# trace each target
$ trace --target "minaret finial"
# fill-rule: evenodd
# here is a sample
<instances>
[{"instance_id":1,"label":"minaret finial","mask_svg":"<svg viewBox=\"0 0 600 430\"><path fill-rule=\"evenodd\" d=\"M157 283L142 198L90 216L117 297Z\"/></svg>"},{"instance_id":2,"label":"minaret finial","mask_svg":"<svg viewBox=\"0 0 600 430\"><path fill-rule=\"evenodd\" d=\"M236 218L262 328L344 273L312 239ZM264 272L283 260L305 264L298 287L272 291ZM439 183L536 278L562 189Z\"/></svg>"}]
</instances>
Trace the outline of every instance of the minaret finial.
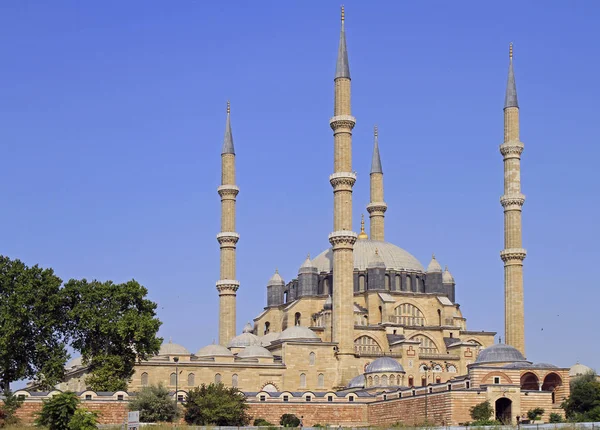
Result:
<instances>
[{"instance_id":1,"label":"minaret finial","mask_svg":"<svg viewBox=\"0 0 600 430\"><path fill-rule=\"evenodd\" d=\"M341 26L340 37L336 67L335 79L340 78L346 78L350 79L350 75L348 57L346 45L345 30L345 13L343 5L341 8Z\"/></svg>"},{"instance_id":2,"label":"minaret finial","mask_svg":"<svg viewBox=\"0 0 600 430\"><path fill-rule=\"evenodd\" d=\"M382 167L378 143L378 127L376 124L374 127L374 144L371 169L370 173L382 173Z\"/></svg>"},{"instance_id":3,"label":"minaret finial","mask_svg":"<svg viewBox=\"0 0 600 430\"><path fill-rule=\"evenodd\" d=\"M227 112L226 123L224 141L222 150L222 154L235 154L231 127L230 110L230 101L227 99L227 103L226 114Z\"/></svg>"},{"instance_id":4,"label":"minaret finial","mask_svg":"<svg viewBox=\"0 0 600 430\"><path fill-rule=\"evenodd\" d=\"M432 253L432 259L435 260L435 253Z\"/></svg>"},{"instance_id":5,"label":"minaret finial","mask_svg":"<svg viewBox=\"0 0 600 430\"><path fill-rule=\"evenodd\" d=\"M231 101L227 100L227 104L226 113L229 114L230 114L230 102Z\"/></svg>"},{"instance_id":6,"label":"minaret finial","mask_svg":"<svg viewBox=\"0 0 600 430\"><path fill-rule=\"evenodd\" d=\"M378 137L378 127L376 123L374 126L374 137Z\"/></svg>"},{"instance_id":7,"label":"minaret finial","mask_svg":"<svg viewBox=\"0 0 600 430\"><path fill-rule=\"evenodd\" d=\"M517 93L513 65L513 46L512 41L509 46L509 68L504 108L518 107Z\"/></svg>"},{"instance_id":8,"label":"minaret finial","mask_svg":"<svg viewBox=\"0 0 600 430\"><path fill-rule=\"evenodd\" d=\"M513 45L512 41L509 45L509 59L512 60L513 56Z\"/></svg>"},{"instance_id":9,"label":"minaret finial","mask_svg":"<svg viewBox=\"0 0 600 430\"><path fill-rule=\"evenodd\" d=\"M345 20L345 12L344 5L341 5L341 21L344 22Z\"/></svg>"}]
</instances>

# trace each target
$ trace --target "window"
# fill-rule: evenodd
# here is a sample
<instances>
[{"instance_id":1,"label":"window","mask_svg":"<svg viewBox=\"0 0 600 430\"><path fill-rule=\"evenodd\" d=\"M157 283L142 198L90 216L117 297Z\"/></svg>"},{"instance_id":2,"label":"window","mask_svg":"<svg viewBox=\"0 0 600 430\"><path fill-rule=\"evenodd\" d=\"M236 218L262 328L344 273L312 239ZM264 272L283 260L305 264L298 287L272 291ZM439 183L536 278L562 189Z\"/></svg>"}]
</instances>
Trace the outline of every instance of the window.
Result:
<instances>
[{"instance_id":1,"label":"window","mask_svg":"<svg viewBox=\"0 0 600 430\"><path fill-rule=\"evenodd\" d=\"M328 295L330 294L329 287L329 281L326 277L323 282L323 294Z\"/></svg>"},{"instance_id":2,"label":"window","mask_svg":"<svg viewBox=\"0 0 600 430\"><path fill-rule=\"evenodd\" d=\"M215 383L221 383L222 377L221 378L221 374L218 373L216 374L215 375Z\"/></svg>"},{"instance_id":3,"label":"window","mask_svg":"<svg viewBox=\"0 0 600 430\"><path fill-rule=\"evenodd\" d=\"M408 381L408 386L412 386L410 387L414 386L414 378L411 376L409 376Z\"/></svg>"},{"instance_id":4,"label":"window","mask_svg":"<svg viewBox=\"0 0 600 430\"><path fill-rule=\"evenodd\" d=\"M170 374L170 385L175 386L177 382L177 376L174 372Z\"/></svg>"},{"instance_id":5,"label":"window","mask_svg":"<svg viewBox=\"0 0 600 430\"><path fill-rule=\"evenodd\" d=\"M307 395L305 399L306 399L306 402L311 402L312 398L310 395Z\"/></svg>"},{"instance_id":6,"label":"window","mask_svg":"<svg viewBox=\"0 0 600 430\"><path fill-rule=\"evenodd\" d=\"M388 384L388 379L387 375L383 375L385 376L382 376L381 381L382 386L387 386Z\"/></svg>"},{"instance_id":7,"label":"window","mask_svg":"<svg viewBox=\"0 0 600 430\"><path fill-rule=\"evenodd\" d=\"M429 387L428 392L431 393L432 393L432 389L433 388Z\"/></svg>"},{"instance_id":8,"label":"window","mask_svg":"<svg viewBox=\"0 0 600 430\"><path fill-rule=\"evenodd\" d=\"M408 326L421 326L426 325L426 321L424 316L422 312L415 306L409 303L403 303L396 307L394 311L394 316L390 317L391 321L397 324Z\"/></svg>"},{"instance_id":9,"label":"window","mask_svg":"<svg viewBox=\"0 0 600 430\"><path fill-rule=\"evenodd\" d=\"M300 326L301 324L301 313L297 312L295 314L295 321L294 325L296 326Z\"/></svg>"},{"instance_id":10,"label":"window","mask_svg":"<svg viewBox=\"0 0 600 430\"><path fill-rule=\"evenodd\" d=\"M290 401L289 400L289 396L288 395L284 395L283 397L283 401L286 402Z\"/></svg>"},{"instance_id":11,"label":"window","mask_svg":"<svg viewBox=\"0 0 600 430\"><path fill-rule=\"evenodd\" d=\"M141 374L141 385L143 386L147 386L148 384L148 373L145 372Z\"/></svg>"},{"instance_id":12,"label":"window","mask_svg":"<svg viewBox=\"0 0 600 430\"><path fill-rule=\"evenodd\" d=\"M494 384L500 384L500 377L496 376L495 378L494 376Z\"/></svg>"},{"instance_id":13,"label":"window","mask_svg":"<svg viewBox=\"0 0 600 430\"><path fill-rule=\"evenodd\" d=\"M349 402L354 402L354 396L349 396L348 399Z\"/></svg>"},{"instance_id":14,"label":"window","mask_svg":"<svg viewBox=\"0 0 600 430\"><path fill-rule=\"evenodd\" d=\"M85 396L85 400L92 400L92 395L88 395L90 394L86 395Z\"/></svg>"},{"instance_id":15,"label":"window","mask_svg":"<svg viewBox=\"0 0 600 430\"><path fill-rule=\"evenodd\" d=\"M412 280L410 276L407 276L406 278L406 282L405 291L411 291L412 289Z\"/></svg>"},{"instance_id":16,"label":"window","mask_svg":"<svg viewBox=\"0 0 600 430\"><path fill-rule=\"evenodd\" d=\"M401 289L401 279L400 275L395 275L395 289L396 291L400 291Z\"/></svg>"},{"instance_id":17,"label":"window","mask_svg":"<svg viewBox=\"0 0 600 430\"><path fill-rule=\"evenodd\" d=\"M315 354L314 352L310 352L309 357L309 365L315 365Z\"/></svg>"},{"instance_id":18,"label":"window","mask_svg":"<svg viewBox=\"0 0 600 430\"><path fill-rule=\"evenodd\" d=\"M450 384L448 384L447 389L448 391L452 391L452 385Z\"/></svg>"},{"instance_id":19,"label":"window","mask_svg":"<svg viewBox=\"0 0 600 430\"><path fill-rule=\"evenodd\" d=\"M466 389L469 389L470 387L470 381L466 381Z\"/></svg>"},{"instance_id":20,"label":"window","mask_svg":"<svg viewBox=\"0 0 600 430\"><path fill-rule=\"evenodd\" d=\"M333 402L333 396L329 395L328 397L327 395L327 401L329 402Z\"/></svg>"},{"instance_id":21,"label":"window","mask_svg":"<svg viewBox=\"0 0 600 430\"><path fill-rule=\"evenodd\" d=\"M390 276L386 274L384 280L384 285L386 290L390 290Z\"/></svg>"},{"instance_id":22,"label":"window","mask_svg":"<svg viewBox=\"0 0 600 430\"><path fill-rule=\"evenodd\" d=\"M398 397L399 399L402 398L402 392L398 392Z\"/></svg>"},{"instance_id":23,"label":"window","mask_svg":"<svg viewBox=\"0 0 600 430\"><path fill-rule=\"evenodd\" d=\"M419 351L420 354L435 354L439 353L438 349L435 343L428 337L424 335L416 335L409 339L420 342ZM441 373L441 366L438 365L440 370Z\"/></svg>"},{"instance_id":24,"label":"window","mask_svg":"<svg viewBox=\"0 0 600 430\"><path fill-rule=\"evenodd\" d=\"M305 388L306 386L306 374L302 373L300 375L300 386L301 388Z\"/></svg>"},{"instance_id":25,"label":"window","mask_svg":"<svg viewBox=\"0 0 600 430\"><path fill-rule=\"evenodd\" d=\"M318 388L324 388L325 383L324 382L324 374L320 373L318 376Z\"/></svg>"},{"instance_id":26,"label":"window","mask_svg":"<svg viewBox=\"0 0 600 430\"><path fill-rule=\"evenodd\" d=\"M124 400L124 396L122 395L118 395L117 398L118 401L122 401Z\"/></svg>"},{"instance_id":27,"label":"window","mask_svg":"<svg viewBox=\"0 0 600 430\"><path fill-rule=\"evenodd\" d=\"M374 386L379 386L379 377L380 376L376 375L374 377Z\"/></svg>"},{"instance_id":28,"label":"window","mask_svg":"<svg viewBox=\"0 0 600 430\"><path fill-rule=\"evenodd\" d=\"M457 368L453 365L448 365L447 368L447 372L450 373L457 373Z\"/></svg>"},{"instance_id":29,"label":"window","mask_svg":"<svg viewBox=\"0 0 600 430\"><path fill-rule=\"evenodd\" d=\"M433 372L442 372L443 370L441 365L437 364L436 363L433 367Z\"/></svg>"},{"instance_id":30,"label":"window","mask_svg":"<svg viewBox=\"0 0 600 430\"><path fill-rule=\"evenodd\" d=\"M180 394L177 397L177 401L180 402L184 402L184 395Z\"/></svg>"},{"instance_id":31,"label":"window","mask_svg":"<svg viewBox=\"0 0 600 430\"><path fill-rule=\"evenodd\" d=\"M395 386L396 384L396 376L394 375L390 375L389 379L389 383L391 386ZM400 385L399 382L398 385Z\"/></svg>"},{"instance_id":32,"label":"window","mask_svg":"<svg viewBox=\"0 0 600 430\"><path fill-rule=\"evenodd\" d=\"M188 386L194 386L195 384L195 374L193 373L189 373L187 382Z\"/></svg>"},{"instance_id":33,"label":"window","mask_svg":"<svg viewBox=\"0 0 600 430\"><path fill-rule=\"evenodd\" d=\"M232 377L232 387L237 388L238 386L238 376L237 374L233 374Z\"/></svg>"},{"instance_id":34,"label":"window","mask_svg":"<svg viewBox=\"0 0 600 430\"><path fill-rule=\"evenodd\" d=\"M383 398L384 401L387 400L387 395L385 394L384 393Z\"/></svg>"},{"instance_id":35,"label":"window","mask_svg":"<svg viewBox=\"0 0 600 430\"><path fill-rule=\"evenodd\" d=\"M365 290L365 277L362 275L360 275L359 278L359 290L360 292L364 292Z\"/></svg>"},{"instance_id":36,"label":"window","mask_svg":"<svg viewBox=\"0 0 600 430\"><path fill-rule=\"evenodd\" d=\"M441 383L441 378L440 377L436 377L436 383L439 384Z\"/></svg>"},{"instance_id":37,"label":"window","mask_svg":"<svg viewBox=\"0 0 600 430\"><path fill-rule=\"evenodd\" d=\"M426 386L427 384L427 379L424 377L422 377L421 382L421 386Z\"/></svg>"},{"instance_id":38,"label":"window","mask_svg":"<svg viewBox=\"0 0 600 430\"><path fill-rule=\"evenodd\" d=\"M265 395L261 395L260 397L260 401L263 402L267 401L266 400L266 396Z\"/></svg>"},{"instance_id":39,"label":"window","mask_svg":"<svg viewBox=\"0 0 600 430\"><path fill-rule=\"evenodd\" d=\"M270 330L270 322L266 321L268 322L265 322L264 335L268 334Z\"/></svg>"},{"instance_id":40,"label":"window","mask_svg":"<svg viewBox=\"0 0 600 430\"><path fill-rule=\"evenodd\" d=\"M372 353L378 354L382 353L382 350L378 343L372 338L369 336L361 336L354 341L355 352L361 354L374 354Z\"/></svg>"}]
</instances>

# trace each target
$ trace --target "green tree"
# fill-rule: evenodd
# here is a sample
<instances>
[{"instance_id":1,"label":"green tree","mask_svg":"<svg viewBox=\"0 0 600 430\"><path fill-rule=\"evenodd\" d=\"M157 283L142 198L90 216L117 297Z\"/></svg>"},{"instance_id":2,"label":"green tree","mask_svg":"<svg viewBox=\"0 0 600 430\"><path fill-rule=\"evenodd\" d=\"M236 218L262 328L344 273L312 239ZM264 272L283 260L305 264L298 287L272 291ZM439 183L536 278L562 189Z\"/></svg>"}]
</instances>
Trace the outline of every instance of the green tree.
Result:
<instances>
[{"instance_id":1,"label":"green tree","mask_svg":"<svg viewBox=\"0 0 600 430\"><path fill-rule=\"evenodd\" d=\"M543 408L537 407L528 411L527 412L527 416L529 420L534 421L539 420L544 413L545 411Z\"/></svg>"},{"instance_id":2,"label":"green tree","mask_svg":"<svg viewBox=\"0 0 600 430\"><path fill-rule=\"evenodd\" d=\"M70 419L69 424L68 430L94 430L98 428L98 414L95 412L87 410L83 408L78 408Z\"/></svg>"},{"instance_id":3,"label":"green tree","mask_svg":"<svg viewBox=\"0 0 600 430\"><path fill-rule=\"evenodd\" d=\"M19 420L16 416L16 411L19 409L23 402L24 401L13 394L13 393L8 390L7 389L4 393L3 403L0 407L0 428L11 425L18 424Z\"/></svg>"},{"instance_id":4,"label":"green tree","mask_svg":"<svg viewBox=\"0 0 600 430\"><path fill-rule=\"evenodd\" d=\"M168 390L162 385L143 387L129 403L129 409L132 411L140 411L140 421L145 423L164 422L173 422L178 416L178 411L175 402L171 397Z\"/></svg>"},{"instance_id":5,"label":"green tree","mask_svg":"<svg viewBox=\"0 0 600 430\"><path fill-rule=\"evenodd\" d=\"M559 423L563 422L563 417L558 413L550 413L549 418L549 423Z\"/></svg>"},{"instance_id":6,"label":"green tree","mask_svg":"<svg viewBox=\"0 0 600 430\"><path fill-rule=\"evenodd\" d=\"M74 392L65 392L64 393L58 394L47 400L44 400L42 408L36 421L36 425L46 427L50 430L68 430L70 422L76 411L80 402L80 400Z\"/></svg>"},{"instance_id":7,"label":"green tree","mask_svg":"<svg viewBox=\"0 0 600 430\"><path fill-rule=\"evenodd\" d=\"M134 280L121 284L115 284L111 281L102 282L94 280L90 282L84 280L71 280L65 284L64 295L68 310L67 314L68 328L73 348L81 352L83 364L89 366L90 375L86 381L90 389L98 391L110 391L125 390L130 379L133 374L136 361L145 360L159 351L162 340L156 336L161 323L156 316L156 304L146 298L147 289Z\"/></svg>"},{"instance_id":8,"label":"green tree","mask_svg":"<svg viewBox=\"0 0 600 430\"><path fill-rule=\"evenodd\" d=\"M11 382L26 378L35 380L42 388L50 388L64 376L64 365L68 358L64 342L65 312L61 291L62 280L55 275L52 269L44 269L37 266L29 267L18 260L12 260L4 256L0 256L0 390L4 391L9 388Z\"/></svg>"},{"instance_id":9,"label":"green tree","mask_svg":"<svg viewBox=\"0 0 600 430\"><path fill-rule=\"evenodd\" d=\"M600 421L600 383L596 378L595 373L590 373L579 377L571 383L571 392L569 397L563 402L561 406L565 411L567 418L572 421Z\"/></svg>"},{"instance_id":10,"label":"green tree","mask_svg":"<svg viewBox=\"0 0 600 430\"><path fill-rule=\"evenodd\" d=\"M184 404L185 412L184 418L188 424L197 425L240 426L246 426L249 422L250 418L246 412L248 408L245 397L242 392L235 388L226 388L222 383L214 384L207 385L203 384L200 388L196 387L190 391Z\"/></svg>"},{"instance_id":11,"label":"green tree","mask_svg":"<svg viewBox=\"0 0 600 430\"><path fill-rule=\"evenodd\" d=\"M470 408L470 414L472 419L477 422L484 422L489 421L494 411L489 401L485 401L474 406Z\"/></svg>"},{"instance_id":12,"label":"green tree","mask_svg":"<svg viewBox=\"0 0 600 430\"><path fill-rule=\"evenodd\" d=\"M269 427L273 426L273 424L266 420L262 418L256 418L253 423L253 426L257 427L264 426Z\"/></svg>"},{"instance_id":13,"label":"green tree","mask_svg":"<svg viewBox=\"0 0 600 430\"><path fill-rule=\"evenodd\" d=\"M296 415L292 414L286 414L288 413L281 415L280 421L280 425L284 427L298 427L300 424L300 420Z\"/></svg>"}]
</instances>

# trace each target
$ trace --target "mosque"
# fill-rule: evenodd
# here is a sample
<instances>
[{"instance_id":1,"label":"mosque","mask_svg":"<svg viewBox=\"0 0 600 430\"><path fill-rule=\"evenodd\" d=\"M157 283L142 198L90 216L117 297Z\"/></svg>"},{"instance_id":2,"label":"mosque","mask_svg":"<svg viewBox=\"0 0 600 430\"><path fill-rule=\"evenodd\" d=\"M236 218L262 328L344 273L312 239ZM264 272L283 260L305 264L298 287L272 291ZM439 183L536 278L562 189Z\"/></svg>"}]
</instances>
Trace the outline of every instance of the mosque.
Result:
<instances>
[{"instance_id":1,"label":"mosque","mask_svg":"<svg viewBox=\"0 0 600 430\"><path fill-rule=\"evenodd\" d=\"M181 400L189 389L204 383L218 382L241 389L252 404L302 403L306 409L317 403L355 402L381 408L393 401L397 412L410 401L425 407L425 418L450 423L469 421L468 407L487 399L493 404L498 418L513 423L531 407L541 406L549 413L560 412L559 404L569 393L569 369L546 363L532 363L525 358L523 288L523 264L526 254L521 241L521 212L526 197L521 193L520 160L524 145L519 138L519 113L511 44L504 110L504 141L499 148L504 164L504 195L499 199L504 211L504 248L500 254L505 270L505 343L494 344L495 331L470 330L455 297L456 282L446 266L445 270L434 255L425 268L411 253L385 240L384 164L380 154L378 130L375 126L370 178L369 234L362 219L360 233L353 232L352 193L356 178L352 163L352 131L356 123L352 114L350 65L348 59L344 11L342 7L340 38L334 80L334 111L329 123L333 132L334 168L329 180L333 190L334 223L328 240L332 246L313 258L307 257L298 269L298 277L287 282L276 272L266 284L266 307L236 336L236 292L241 286L236 277L236 201L239 191L236 181L236 159L229 102L221 160L222 174L218 191L221 201L221 231L216 235L220 248L220 280L215 284L219 297L219 341L193 353L172 341L163 344L158 355L137 365L128 390L133 393L144 386L163 383ZM78 358L69 363L66 380L56 388L85 392L86 369ZM428 400L446 399L433 416L428 418ZM368 424L385 423L370 418Z\"/></svg>"}]
</instances>

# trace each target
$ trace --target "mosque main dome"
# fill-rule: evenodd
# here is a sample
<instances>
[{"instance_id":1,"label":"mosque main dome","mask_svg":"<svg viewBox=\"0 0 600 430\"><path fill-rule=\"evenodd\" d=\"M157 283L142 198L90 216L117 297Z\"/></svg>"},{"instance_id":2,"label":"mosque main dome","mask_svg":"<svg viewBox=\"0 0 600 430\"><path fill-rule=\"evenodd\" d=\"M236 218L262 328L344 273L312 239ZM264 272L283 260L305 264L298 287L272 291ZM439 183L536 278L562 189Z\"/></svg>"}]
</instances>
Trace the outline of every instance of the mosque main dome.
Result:
<instances>
[{"instance_id":1,"label":"mosque main dome","mask_svg":"<svg viewBox=\"0 0 600 430\"><path fill-rule=\"evenodd\" d=\"M395 245L388 242L372 240L366 240L357 240L354 245L354 268L360 270L366 270L370 261L374 258L376 251L384 262L386 269L390 270L425 273L424 268L418 260L411 254L405 250ZM329 248L314 258L312 263L319 273L324 272L331 272L333 263L333 249Z\"/></svg>"}]
</instances>

